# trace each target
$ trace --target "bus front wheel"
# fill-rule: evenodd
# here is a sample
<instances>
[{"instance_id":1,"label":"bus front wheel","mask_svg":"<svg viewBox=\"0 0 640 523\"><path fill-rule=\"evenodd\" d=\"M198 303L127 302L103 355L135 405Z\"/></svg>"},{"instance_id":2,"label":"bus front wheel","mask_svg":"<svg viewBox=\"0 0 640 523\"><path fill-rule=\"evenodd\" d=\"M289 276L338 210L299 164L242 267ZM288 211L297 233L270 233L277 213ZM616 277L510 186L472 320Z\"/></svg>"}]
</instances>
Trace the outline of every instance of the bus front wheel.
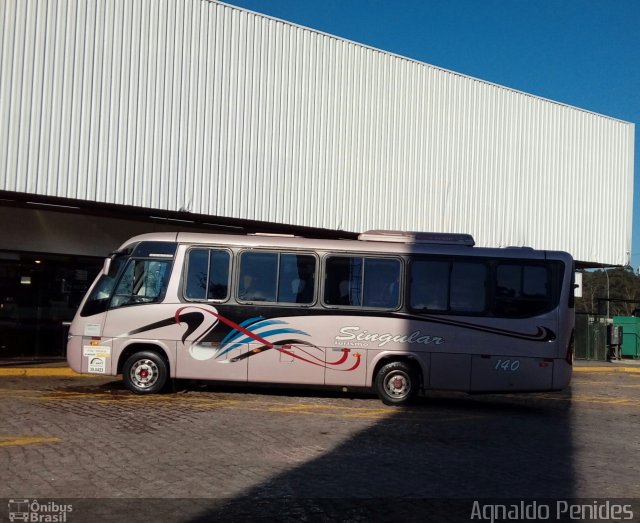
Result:
<instances>
[{"instance_id":1,"label":"bus front wheel","mask_svg":"<svg viewBox=\"0 0 640 523\"><path fill-rule=\"evenodd\" d=\"M127 388L135 393L144 394L151 394L159 392L163 389L167 381L168 371L168 366L165 360L161 356L154 352L150 351L142 351L131 355L124 363L122 372L123 376L123 380Z\"/></svg>"},{"instance_id":2,"label":"bus front wheel","mask_svg":"<svg viewBox=\"0 0 640 523\"><path fill-rule=\"evenodd\" d=\"M375 389L382 402L387 405L398 406L408 405L414 398L418 391L418 380L415 370L408 364L401 361L394 361L383 366L378 372L375 379Z\"/></svg>"}]
</instances>

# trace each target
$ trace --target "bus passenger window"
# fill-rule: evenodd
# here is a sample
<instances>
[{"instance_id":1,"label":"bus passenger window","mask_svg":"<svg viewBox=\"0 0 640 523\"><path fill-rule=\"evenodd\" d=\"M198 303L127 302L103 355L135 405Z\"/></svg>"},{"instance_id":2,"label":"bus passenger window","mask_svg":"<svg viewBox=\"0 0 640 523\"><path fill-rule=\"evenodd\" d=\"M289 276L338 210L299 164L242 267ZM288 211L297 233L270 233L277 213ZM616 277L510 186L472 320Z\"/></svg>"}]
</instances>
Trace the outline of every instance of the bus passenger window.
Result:
<instances>
[{"instance_id":1,"label":"bus passenger window","mask_svg":"<svg viewBox=\"0 0 640 523\"><path fill-rule=\"evenodd\" d=\"M325 282L324 300L326 304L333 305L350 305L349 290L350 287L348 279L340 279L327 275Z\"/></svg>"},{"instance_id":2,"label":"bus passenger window","mask_svg":"<svg viewBox=\"0 0 640 523\"><path fill-rule=\"evenodd\" d=\"M278 297L277 302L282 303L312 304L314 297L316 258L310 255L286 254L281 254L279 263Z\"/></svg>"},{"instance_id":3,"label":"bus passenger window","mask_svg":"<svg viewBox=\"0 0 640 523\"><path fill-rule=\"evenodd\" d=\"M398 308L399 302L400 261L396 259L383 259L365 258L364 291L363 303L365 307L369 307L393 309Z\"/></svg>"},{"instance_id":4,"label":"bus passenger window","mask_svg":"<svg viewBox=\"0 0 640 523\"><path fill-rule=\"evenodd\" d=\"M324 302L329 305L357 306L361 306L362 268L362 257L335 256L331 257L326 260L326 276L324 290Z\"/></svg>"},{"instance_id":5,"label":"bus passenger window","mask_svg":"<svg viewBox=\"0 0 640 523\"><path fill-rule=\"evenodd\" d=\"M523 266L523 294L532 297L536 296L540 297L547 296L549 292L548 271L546 267L528 266Z\"/></svg>"},{"instance_id":6,"label":"bus passenger window","mask_svg":"<svg viewBox=\"0 0 640 523\"><path fill-rule=\"evenodd\" d=\"M238 297L242 300L246 301L267 302L276 302L276 294L278 258L278 253L250 252L242 252L240 259L240 271Z\"/></svg>"},{"instance_id":7,"label":"bus passenger window","mask_svg":"<svg viewBox=\"0 0 640 523\"><path fill-rule=\"evenodd\" d=\"M189 300L225 300L228 296L228 292L230 261L230 255L227 251L211 249L191 249L188 254L187 271L187 277L185 289L185 297Z\"/></svg>"},{"instance_id":8,"label":"bus passenger window","mask_svg":"<svg viewBox=\"0 0 640 523\"><path fill-rule=\"evenodd\" d=\"M464 262L453 262L451 270L450 295L450 307L452 311L474 313L483 312L486 307L486 292L487 268L484 263Z\"/></svg>"},{"instance_id":9,"label":"bus passenger window","mask_svg":"<svg viewBox=\"0 0 640 523\"><path fill-rule=\"evenodd\" d=\"M483 262L465 261L433 260L419 259L413 261L411 265L410 294L409 304L411 309L422 311L447 312L468 314L485 312L486 306L487 265Z\"/></svg>"},{"instance_id":10,"label":"bus passenger window","mask_svg":"<svg viewBox=\"0 0 640 523\"><path fill-rule=\"evenodd\" d=\"M420 260L416 260L411 265L410 308L418 310L443 311L448 309L449 279L449 263L447 262Z\"/></svg>"},{"instance_id":11,"label":"bus passenger window","mask_svg":"<svg viewBox=\"0 0 640 523\"><path fill-rule=\"evenodd\" d=\"M228 296L229 277L230 267L230 254L225 251L212 250L210 253L209 266L209 275L208 282L207 299L220 300L225 300Z\"/></svg>"},{"instance_id":12,"label":"bus passenger window","mask_svg":"<svg viewBox=\"0 0 640 523\"><path fill-rule=\"evenodd\" d=\"M326 277L324 291L324 303L328 305L393 309L399 307L400 275L401 262L397 259L386 258L334 256L326 259Z\"/></svg>"},{"instance_id":13,"label":"bus passenger window","mask_svg":"<svg viewBox=\"0 0 640 523\"><path fill-rule=\"evenodd\" d=\"M204 249L193 249L188 252L187 279L185 290L185 298L195 300L204 300L206 297L206 289L208 277L208 250Z\"/></svg>"},{"instance_id":14,"label":"bus passenger window","mask_svg":"<svg viewBox=\"0 0 640 523\"><path fill-rule=\"evenodd\" d=\"M495 315L506 317L523 317L542 313L552 308L552 302L549 271L548 267L518 263L507 263L496 266L496 288L493 311Z\"/></svg>"},{"instance_id":15,"label":"bus passenger window","mask_svg":"<svg viewBox=\"0 0 640 523\"><path fill-rule=\"evenodd\" d=\"M240 271L238 287L238 299L243 301L268 302L290 304L313 304L315 292L315 279L316 257L306 254L255 252L243 252L240 258Z\"/></svg>"}]
</instances>

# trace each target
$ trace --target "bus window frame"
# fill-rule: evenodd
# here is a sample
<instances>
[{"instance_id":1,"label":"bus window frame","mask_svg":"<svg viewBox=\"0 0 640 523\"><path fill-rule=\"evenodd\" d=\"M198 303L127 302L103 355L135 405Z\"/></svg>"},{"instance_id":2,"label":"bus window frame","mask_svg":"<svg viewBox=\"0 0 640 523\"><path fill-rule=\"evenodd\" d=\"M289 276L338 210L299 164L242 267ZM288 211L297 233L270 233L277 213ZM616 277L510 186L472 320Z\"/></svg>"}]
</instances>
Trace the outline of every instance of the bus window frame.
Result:
<instances>
[{"instance_id":1,"label":"bus window frame","mask_svg":"<svg viewBox=\"0 0 640 523\"><path fill-rule=\"evenodd\" d=\"M238 304L244 305L278 307L299 307L310 308L316 306L318 302L318 277L320 273L320 258L318 252L310 251L298 251L294 249L287 249L283 250L275 249L241 248L235 252L234 272L232 280L233 282L233 297ZM240 298L240 284L242 256L244 253L267 254L273 254L277 255L277 266L275 287L277 300L278 294L280 271L280 255L310 256L314 259L313 284L313 293L311 302L307 303L248 300Z\"/></svg>"},{"instance_id":2,"label":"bus window frame","mask_svg":"<svg viewBox=\"0 0 640 523\"><path fill-rule=\"evenodd\" d=\"M184 254L182 268L183 266L179 292L180 299L184 302L189 303L226 303L231 299L232 293L232 288L235 252L229 248L207 245L197 245L193 244L187 246ZM189 256L191 250L221 251L229 254L229 263L227 281L227 296L223 299L194 299L186 297L186 291L188 282L189 264ZM209 252L209 267L211 262ZM205 293L208 294L208 287ZM208 277L207 284L208 286Z\"/></svg>"},{"instance_id":3,"label":"bus window frame","mask_svg":"<svg viewBox=\"0 0 640 523\"><path fill-rule=\"evenodd\" d=\"M325 308L333 310L366 311L393 312L398 311L403 309L405 305L404 301L405 293L405 274L406 260L404 256L384 255L380 256L371 253L325 252L322 258L322 272L321 276L322 282L322 287L320 303ZM328 275L327 266L327 260L332 257L351 258L359 258L363 260L363 269L364 267L366 258L379 260L384 259L397 260L399 263L398 284L398 302L396 306L392 308L386 307L376 307L361 305L352 305L330 304L325 301L326 280ZM363 275L362 286L362 294L361 298L364 302L364 277Z\"/></svg>"}]
</instances>

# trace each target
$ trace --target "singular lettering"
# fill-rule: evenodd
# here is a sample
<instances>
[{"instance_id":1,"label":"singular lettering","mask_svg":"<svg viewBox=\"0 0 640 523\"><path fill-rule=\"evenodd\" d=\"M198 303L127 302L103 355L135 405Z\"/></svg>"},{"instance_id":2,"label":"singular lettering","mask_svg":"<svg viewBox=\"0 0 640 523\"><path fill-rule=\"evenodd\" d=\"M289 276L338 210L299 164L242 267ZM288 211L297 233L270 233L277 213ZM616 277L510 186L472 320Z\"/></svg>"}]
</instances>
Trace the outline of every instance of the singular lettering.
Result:
<instances>
[{"instance_id":1,"label":"singular lettering","mask_svg":"<svg viewBox=\"0 0 640 523\"><path fill-rule=\"evenodd\" d=\"M380 348L391 342L400 343L434 345L440 345L445 343L445 339L441 337L423 334L419 329L407 335L401 335L390 333L377 333L364 330L357 326L345 326L340 329L340 334L335 337L336 341L349 341L353 340L377 343Z\"/></svg>"}]
</instances>

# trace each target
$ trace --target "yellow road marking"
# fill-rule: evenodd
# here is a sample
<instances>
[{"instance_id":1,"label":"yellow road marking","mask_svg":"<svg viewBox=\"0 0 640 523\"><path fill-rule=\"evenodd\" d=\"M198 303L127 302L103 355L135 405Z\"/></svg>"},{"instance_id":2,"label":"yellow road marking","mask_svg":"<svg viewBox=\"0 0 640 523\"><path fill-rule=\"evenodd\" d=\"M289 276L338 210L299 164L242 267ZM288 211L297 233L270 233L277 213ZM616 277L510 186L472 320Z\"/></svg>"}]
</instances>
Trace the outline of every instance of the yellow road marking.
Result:
<instances>
[{"instance_id":1,"label":"yellow road marking","mask_svg":"<svg viewBox=\"0 0 640 523\"><path fill-rule=\"evenodd\" d=\"M30 389L0 389L0 396L5 395L11 397L18 395L20 396L29 394L34 392L34 390Z\"/></svg>"},{"instance_id":2,"label":"yellow road marking","mask_svg":"<svg viewBox=\"0 0 640 523\"><path fill-rule=\"evenodd\" d=\"M626 366L624 367L574 367L574 372L585 373L640 373L640 367L632 367Z\"/></svg>"},{"instance_id":3,"label":"yellow road marking","mask_svg":"<svg viewBox=\"0 0 640 523\"><path fill-rule=\"evenodd\" d=\"M0 447L15 446L21 446L33 444L50 443L57 443L63 441L58 438L34 437L22 437L18 438L0 437Z\"/></svg>"},{"instance_id":4,"label":"yellow road marking","mask_svg":"<svg viewBox=\"0 0 640 523\"><path fill-rule=\"evenodd\" d=\"M96 377L105 376L107 375L85 374L79 374L67 367L36 367L32 368L0 368L0 376L16 377Z\"/></svg>"},{"instance_id":5,"label":"yellow road marking","mask_svg":"<svg viewBox=\"0 0 640 523\"><path fill-rule=\"evenodd\" d=\"M251 408L246 410L264 410L275 413L285 413L309 415L334 416L348 418L372 418L377 419L387 417L399 411L391 409L376 409L320 405L306 404L298 404L294 405L282 405L284 406L273 405L264 409L259 409Z\"/></svg>"},{"instance_id":6,"label":"yellow road marking","mask_svg":"<svg viewBox=\"0 0 640 523\"><path fill-rule=\"evenodd\" d=\"M375 408L347 407L328 405L306 404L292 404L290 405L284 405L282 408L294 411L295 410L307 410L311 409L322 410L333 410L337 409L342 410L349 411L349 410L361 412L363 411L380 412L385 412L390 409L379 408Z\"/></svg>"},{"instance_id":7,"label":"yellow road marking","mask_svg":"<svg viewBox=\"0 0 640 523\"><path fill-rule=\"evenodd\" d=\"M42 395L42 399L50 399L83 398L98 397L102 397L105 395L103 393L95 392L79 392L59 391L54 392L47 395L43 396Z\"/></svg>"},{"instance_id":8,"label":"yellow road marking","mask_svg":"<svg viewBox=\"0 0 640 523\"><path fill-rule=\"evenodd\" d=\"M608 405L612 404L627 405L636 405L638 400L631 398L610 398L587 396L578 396L574 395L570 397L556 396L558 397L549 396L545 396L544 400L563 401L574 403L577 402L581 403L604 404Z\"/></svg>"}]
</instances>

